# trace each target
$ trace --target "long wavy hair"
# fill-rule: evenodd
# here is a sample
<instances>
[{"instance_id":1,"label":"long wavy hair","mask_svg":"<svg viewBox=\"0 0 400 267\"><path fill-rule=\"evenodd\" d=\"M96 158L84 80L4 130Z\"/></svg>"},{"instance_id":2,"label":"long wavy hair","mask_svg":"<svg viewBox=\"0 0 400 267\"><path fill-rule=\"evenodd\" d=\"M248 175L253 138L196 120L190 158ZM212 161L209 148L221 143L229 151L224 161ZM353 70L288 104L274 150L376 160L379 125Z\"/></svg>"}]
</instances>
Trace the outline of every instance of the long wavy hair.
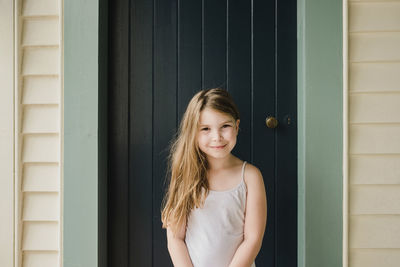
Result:
<instances>
[{"instance_id":1,"label":"long wavy hair","mask_svg":"<svg viewBox=\"0 0 400 267\"><path fill-rule=\"evenodd\" d=\"M192 209L203 206L205 198L209 191L208 181L206 176L208 165L206 155L199 149L197 139L200 114L206 107L231 116L234 123L240 118L238 110L232 98L228 92L220 88L212 88L214 89L203 90L194 95L189 103L181 121L179 129L170 149L168 169L169 185L163 201L161 218L164 228L170 227L174 234L185 224Z\"/></svg>"}]
</instances>

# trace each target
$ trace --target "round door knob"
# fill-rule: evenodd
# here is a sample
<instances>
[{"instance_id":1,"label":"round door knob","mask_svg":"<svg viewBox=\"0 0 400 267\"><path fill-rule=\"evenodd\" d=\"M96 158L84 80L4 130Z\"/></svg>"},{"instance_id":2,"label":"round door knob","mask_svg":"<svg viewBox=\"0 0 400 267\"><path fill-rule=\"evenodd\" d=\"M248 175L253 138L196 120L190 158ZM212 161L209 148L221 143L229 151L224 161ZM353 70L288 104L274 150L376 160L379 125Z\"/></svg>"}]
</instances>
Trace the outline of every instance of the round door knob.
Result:
<instances>
[{"instance_id":1,"label":"round door knob","mask_svg":"<svg viewBox=\"0 0 400 267\"><path fill-rule=\"evenodd\" d=\"M268 116L266 119L266 124L268 128L272 128L272 129L277 127L278 123L278 121L275 117L271 116Z\"/></svg>"}]
</instances>

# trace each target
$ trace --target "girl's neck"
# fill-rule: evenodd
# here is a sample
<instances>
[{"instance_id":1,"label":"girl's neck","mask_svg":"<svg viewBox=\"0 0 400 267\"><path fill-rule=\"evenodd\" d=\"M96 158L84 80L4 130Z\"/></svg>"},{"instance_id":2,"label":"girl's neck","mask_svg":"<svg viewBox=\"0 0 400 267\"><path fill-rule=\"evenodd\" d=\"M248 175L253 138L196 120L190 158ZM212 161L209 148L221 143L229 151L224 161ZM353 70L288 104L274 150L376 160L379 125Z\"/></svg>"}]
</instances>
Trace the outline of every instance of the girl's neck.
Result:
<instances>
[{"instance_id":1,"label":"girl's neck","mask_svg":"<svg viewBox=\"0 0 400 267\"><path fill-rule=\"evenodd\" d=\"M227 157L223 158L214 158L208 157L207 159L208 163L209 171L217 171L223 169L225 169L231 167L234 163L236 159L236 157L231 154L230 153Z\"/></svg>"}]
</instances>

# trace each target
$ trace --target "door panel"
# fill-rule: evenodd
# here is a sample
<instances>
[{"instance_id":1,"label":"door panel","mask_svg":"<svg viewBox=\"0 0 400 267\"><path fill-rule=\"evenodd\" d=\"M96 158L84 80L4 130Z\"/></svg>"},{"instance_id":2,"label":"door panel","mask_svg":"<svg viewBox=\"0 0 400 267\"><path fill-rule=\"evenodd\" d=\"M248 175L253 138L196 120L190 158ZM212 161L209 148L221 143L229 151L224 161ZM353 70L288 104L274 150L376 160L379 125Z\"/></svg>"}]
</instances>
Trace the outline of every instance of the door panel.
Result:
<instances>
[{"instance_id":1,"label":"door panel","mask_svg":"<svg viewBox=\"0 0 400 267\"><path fill-rule=\"evenodd\" d=\"M219 1L205 0L203 6L203 10L208 12L203 12L203 65L202 72L203 70L202 84L203 88L226 87L226 81L227 47L226 43L227 37L227 31L226 22L227 20L226 1Z\"/></svg>"},{"instance_id":2,"label":"door panel","mask_svg":"<svg viewBox=\"0 0 400 267\"><path fill-rule=\"evenodd\" d=\"M164 180L167 163L166 159L168 155L168 144L175 131L177 123L177 107L176 103L177 93L177 68L178 64L177 60L177 30L176 32L177 20L176 16L177 8L177 1L172 1L158 0L154 1L155 7L154 33L153 84L153 96L154 100L153 107L154 116L152 120L154 129L153 136L153 177L149 176L148 179L152 178L153 184L153 205L152 203L153 217L152 225L153 231L153 237L149 236L148 239L153 241L153 265L147 266L169 266L169 256L168 252L165 248L166 244L165 230L161 228L161 221L160 206L164 193ZM169 22L167 27L166 22Z\"/></svg>"},{"instance_id":3,"label":"door panel","mask_svg":"<svg viewBox=\"0 0 400 267\"><path fill-rule=\"evenodd\" d=\"M109 3L109 84L109 127L108 240L108 266L172 266L166 246L165 230L161 228L160 208L166 185L165 176L169 144L175 133L182 115L190 98L200 89L222 86L231 93L240 110L241 122L237 145L234 150L235 155L258 166L263 174L268 200L268 220L262 248L256 260L257 266L295 266L297 262L297 168L296 61L296 1L292 0L283 2L258 0L236 1L205 0L201 1L175 0L117 0ZM265 126L266 115L276 116L280 125L275 129L270 129Z\"/></svg>"},{"instance_id":4,"label":"door panel","mask_svg":"<svg viewBox=\"0 0 400 267\"><path fill-rule=\"evenodd\" d=\"M127 42L129 31L129 1L116 1L109 5L109 61L108 59L109 67L108 113L108 166L109 164L107 205L108 211L107 232L107 258L108 262L107 266L129 266L129 238L128 234L129 224L129 192L128 187L129 167L129 101L127 101L129 94L129 71L130 62L126 52L129 51L129 42ZM124 50L124 54L119 52Z\"/></svg>"},{"instance_id":5,"label":"door panel","mask_svg":"<svg viewBox=\"0 0 400 267\"><path fill-rule=\"evenodd\" d=\"M277 109L276 113L281 125L276 132L276 151L275 155L276 161L275 189L276 199L276 242L276 266L295 266L294 257L297 265L297 252L293 249L288 249L288 244L287 240L292 240L297 243L297 111L297 97L293 97L297 94L297 82L296 77L297 65L296 41L297 43L296 30L292 28L297 25L296 12L296 5L292 4L288 5L282 1L277 1L277 22L276 41L277 45L276 52L277 63L276 68L277 81L276 88Z\"/></svg>"},{"instance_id":6,"label":"door panel","mask_svg":"<svg viewBox=\"0 0 400 267\"><path fill-rule=\"evenodd\" d=\"M257 258L257 263L262 263L261 266L282 266L275 264L276 228L276 203L275 186L277 177L275 172L276 160L276 137L277 131L266 127L265 120L268 115L276 116L276 110L277 106L276 99L277 84L276 79L276 55L275 22L276 18L275 13L276 5L275 1L254 1L253 14L253 29L254 33L253 40L253 108L252 125L253 135L252 144L254 165L258 166L263 174L267 197L267 206L268 210L267 227L263 241L263 246Z\"/></svg>"},{"instance_id":7,"label":"door panel","mask_svg":"<svg viewBox=\"0 0 400 267\"><path fill-rule=\"evenodd\" d=\"M152 1L135 1L130 4L130 23L129 32L130 40L129 51L126 55L129 59L129 89L128 93L129 117L129 140L128 145L129 153L128 168L129 172L128 187L128 224L129 222L127 234L129 238L128 261L131 267L133 263L137 266L151 266L152 262L152 250L153 242L151 236L153 236L152 219L152 202L154 201L152 184L153 168L153 153L151 148L153 147L153 122L151 118L153 117L153 96L152 92L153 88L153 68L151 63L153 59L153 39L151 18L153 17L153 5ZM132 240L140 240L140 242L132 242Z\"/></svg>"}]
</instances>

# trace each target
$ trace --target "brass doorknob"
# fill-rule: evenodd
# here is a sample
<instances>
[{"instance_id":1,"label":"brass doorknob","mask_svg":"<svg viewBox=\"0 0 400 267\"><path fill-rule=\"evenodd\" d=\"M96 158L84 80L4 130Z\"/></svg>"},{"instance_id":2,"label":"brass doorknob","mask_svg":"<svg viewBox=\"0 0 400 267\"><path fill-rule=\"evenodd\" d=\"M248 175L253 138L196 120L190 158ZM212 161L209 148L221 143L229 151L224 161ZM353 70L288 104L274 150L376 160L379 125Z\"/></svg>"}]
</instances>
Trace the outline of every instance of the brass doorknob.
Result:
<instances>
[{"instance_id":1,"label":"brass doorknob","mask_svg":"<svg viewBox=\"0 0 400 267\"><path fill-rule=\"evenodd\" d=\"M278 123L278 121L275 117L271 116L268 116L266 119L266 124L268 128L272 128L272 129L277 127Z\"/></svg>"}]
</instances>

